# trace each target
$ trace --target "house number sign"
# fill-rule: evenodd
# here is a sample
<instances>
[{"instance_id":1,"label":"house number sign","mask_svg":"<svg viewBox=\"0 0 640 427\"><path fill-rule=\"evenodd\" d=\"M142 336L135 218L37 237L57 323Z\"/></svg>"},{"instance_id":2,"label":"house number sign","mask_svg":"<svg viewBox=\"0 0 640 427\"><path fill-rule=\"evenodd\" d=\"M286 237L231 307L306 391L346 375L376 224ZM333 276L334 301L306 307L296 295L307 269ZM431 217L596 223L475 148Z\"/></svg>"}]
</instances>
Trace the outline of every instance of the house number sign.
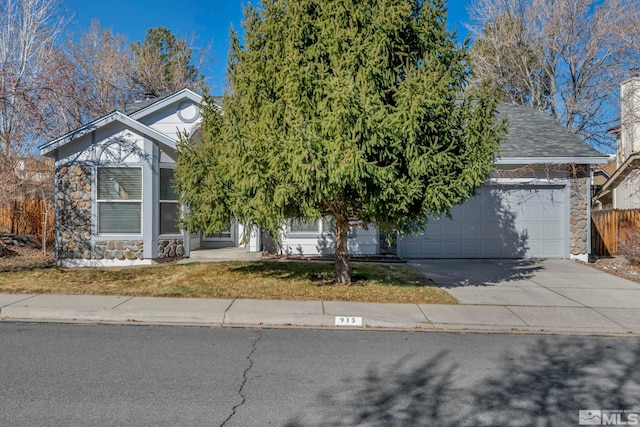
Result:
<instances>
[{"instance_id":1,"label":"house number sign","mask_svg":"<svg viewBox=\"0 0 640 427\"><path fill-rule=\"evenodd\" d=\"M335 319L335 326L363 326L363 322L362 317L348 316L336 316Z\"/></svg>"}]
</instances>

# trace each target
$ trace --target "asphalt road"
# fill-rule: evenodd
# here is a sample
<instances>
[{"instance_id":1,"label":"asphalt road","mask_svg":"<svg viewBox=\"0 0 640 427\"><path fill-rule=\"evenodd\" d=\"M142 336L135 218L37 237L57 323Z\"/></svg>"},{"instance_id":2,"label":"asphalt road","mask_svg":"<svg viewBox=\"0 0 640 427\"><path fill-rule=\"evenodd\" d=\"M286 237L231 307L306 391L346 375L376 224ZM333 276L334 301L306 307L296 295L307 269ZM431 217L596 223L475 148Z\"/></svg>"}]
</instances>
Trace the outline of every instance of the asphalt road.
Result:
<instances>
[{"instance_id":1,"label":"asphalt road","mask_svg":"<svg viewBox=\"0 0 640 427\"><path fill-rule=\"evenodd\" d=\"M578 410L599 409L640 409L640 339L565 336L505 335L278 329L260 330L138 326L73 325L0 323L0 426L144 425L233 426L396 426L463 426L578 425Z\"/></svg>"}]
</instances>

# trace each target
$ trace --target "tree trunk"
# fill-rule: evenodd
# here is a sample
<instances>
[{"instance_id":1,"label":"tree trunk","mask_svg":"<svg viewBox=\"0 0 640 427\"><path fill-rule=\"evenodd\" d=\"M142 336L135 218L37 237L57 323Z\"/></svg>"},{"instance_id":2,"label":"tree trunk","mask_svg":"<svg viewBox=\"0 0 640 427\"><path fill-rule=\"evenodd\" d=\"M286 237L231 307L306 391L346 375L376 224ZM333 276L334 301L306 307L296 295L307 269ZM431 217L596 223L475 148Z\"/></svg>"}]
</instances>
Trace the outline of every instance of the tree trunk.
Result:
<instances>
[{"instance_id":1,"label":"tree trunk","mask_svg":"<svg viewBox=\"0 0 640 427\"><path fill-rule=\"evenodd\" d=\"M347 237L349 224L348 219L341 215L336 217L335 238L335 271L336 273L335 280L337 284L346 285L351 285L351 279L348 256Z\"/></svg>"}]
</instances>

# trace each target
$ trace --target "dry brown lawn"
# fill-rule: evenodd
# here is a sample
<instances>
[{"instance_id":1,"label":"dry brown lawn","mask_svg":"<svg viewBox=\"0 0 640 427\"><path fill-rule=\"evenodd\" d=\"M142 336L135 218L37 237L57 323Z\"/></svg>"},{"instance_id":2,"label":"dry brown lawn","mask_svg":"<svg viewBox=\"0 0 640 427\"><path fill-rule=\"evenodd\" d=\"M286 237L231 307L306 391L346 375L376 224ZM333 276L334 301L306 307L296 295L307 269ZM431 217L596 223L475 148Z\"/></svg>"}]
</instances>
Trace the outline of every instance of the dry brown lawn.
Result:
<instances>
[{"instance_id":1,"label":"dry brown lawn","mask_svg":"<svg viewBox=\"0 0 640 427\"><path fill-rule=\"evenodd\" d=\"M281 262L265 261L239 262L180 264L168 264L145 267L64 269L53 267L5 268L0 270L0 293L34 293L186 297L340 301L369 302L457 304L454 298L414 269L402 264L353 263L352 268L353 286L339 286L332 284L333 268L332 263L310 262Z\"/></svg>"}]
</instances>

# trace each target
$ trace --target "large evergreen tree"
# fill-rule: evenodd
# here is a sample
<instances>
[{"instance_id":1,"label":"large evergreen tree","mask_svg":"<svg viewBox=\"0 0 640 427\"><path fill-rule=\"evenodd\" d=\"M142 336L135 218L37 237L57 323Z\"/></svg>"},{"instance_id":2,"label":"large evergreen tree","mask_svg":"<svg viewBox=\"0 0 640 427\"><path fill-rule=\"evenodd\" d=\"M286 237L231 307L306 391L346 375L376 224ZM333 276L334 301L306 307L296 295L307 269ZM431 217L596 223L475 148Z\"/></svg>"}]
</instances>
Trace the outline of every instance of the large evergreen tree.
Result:
<instances>
[{"instance_id":1,"label":"large evergreen tree","mask_svg":"<svg viewBox=\"0 0 640 427\"><path fill-rule=\"evenodd\" d=\"M186 39L177 38L167 27L148 28L144 43L139 41L131 44L131 49L134 56L134 65L135 71L133 79L142 93L158 96L167 95L182 89L187 88L194 90L202 88L203 84L203 78L194 62L194 54Z\"/></svg>"},{"instance_id":2,"label":"large evergreen tree","mask_svg":"<svg viewBox=\"0 0 640 427\"><path fill-rule=\"evenodd\" d=\"M287 218L335 218L336 282L350 283L346 234L350 226L374 226L386 231L412 232L423 228L429 214L441 214L468 198L481 185L492 168L501 133L494 117L495 103L480 90L466 99L459 99L470 77L466 49L457 46L453 36L446 28L446 9L444 0L263 0L258 8L246 8L244 45L233 33L228 72L230 86L220 111L208 98L201 142L184 141L176 175L184 200L191 208L186 217L188 227L212 232L223 227L230 216L267 229L277 236Z\"/></svg>"}]
</instances>

